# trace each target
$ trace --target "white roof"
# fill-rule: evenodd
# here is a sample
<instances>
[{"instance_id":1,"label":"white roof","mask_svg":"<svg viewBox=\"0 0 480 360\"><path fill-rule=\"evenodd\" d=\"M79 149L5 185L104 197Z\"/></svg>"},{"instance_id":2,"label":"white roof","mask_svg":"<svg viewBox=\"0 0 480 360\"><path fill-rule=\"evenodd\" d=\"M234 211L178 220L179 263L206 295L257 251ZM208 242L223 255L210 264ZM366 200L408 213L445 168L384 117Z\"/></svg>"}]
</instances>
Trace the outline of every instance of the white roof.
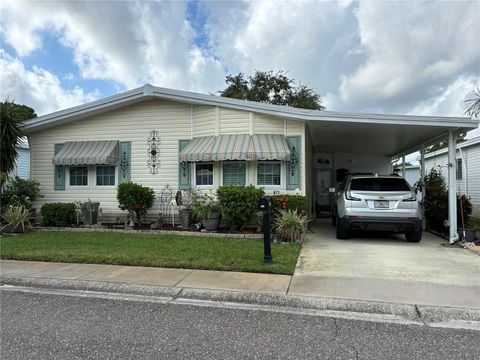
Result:
<instances>
[{"instance_id":1,"label":"white roof","mask_svg":"<svg viewBox=\"0 0 480 360\"><path fill-rule=\"evenodd\" d=\"M422 143L426 145L444 137L450 129L457 133L464 132L478 127L479 121L465 117L422 116L340 112L311 110L242 100L178 90L157 87L147 84L142 87L92 102L28 120L24 124L25 133L32 133L47 128L88 117L100 113L156 98L190 104L209 105L254 112L268 115L282 119L291 119L306 122L311 135L312 144L315 150L333 152L358 152L384 155L393 157L403 153L407 154L418 150Z\"/></svg>"},{"instance_id":2,"label":"white roof","mask_svg":"<svg viewBox=\"0 0 480 360\"><path fill-rule=\"evenodd\" d=\"M210 105L249 111L285 118L299 120L344 123L359 123L405 125L424 125L472 129L478 127L478 121L465 117L420 116L337 112L301 109L292 107L268 104L184 91L157 87L148 84L141 87L102 99L28 120L24 124L24 130L28 133L65 123L117 108L155 98L163 99L193 104Z\"/></svg>"}]
</instances>

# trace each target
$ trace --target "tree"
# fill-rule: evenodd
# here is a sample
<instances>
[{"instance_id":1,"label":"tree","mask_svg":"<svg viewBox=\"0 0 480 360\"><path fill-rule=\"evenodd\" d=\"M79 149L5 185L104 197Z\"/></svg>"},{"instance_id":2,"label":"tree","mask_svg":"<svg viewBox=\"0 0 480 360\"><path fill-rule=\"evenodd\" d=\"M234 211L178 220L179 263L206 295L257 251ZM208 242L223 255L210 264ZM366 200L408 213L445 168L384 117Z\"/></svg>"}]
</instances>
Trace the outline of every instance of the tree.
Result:
<instances>
[{"instance_id":1,"label":"tree","mask_svg":"<svg viewBox=\"0 0 480 360\"><path fill-rule=\"evenodd\" d=\"M468 99L464 102L468 105L466 109L465 114L471 117L478 117L479 114L480 116L480 90L477 86L477 89L473 91L473 97L469 99Z\"/></svg>"},{"instance_id":2,"label":"tree","mask_svg":"<svg viewBox=\"0 0 480 360\"><path fill-rule=\"evenodd\" d=\"M16 104L12 101L6 100L0 104L1 139L1 144L0 151L1 155L0 176L0 188L4 184L9 172L13 170L14 168L17 156L17 148L21 139L24 135L21 128L23 121L37 116L34 109L24 105Z\"/></svg>"},{"instance_id":3,"label":"tree","mask_svg":"<svg viewBox=\"0 0 480 360\"><path fill-rule=\"evenodd\" d=\"M227 97L245 100L268 103L316 110L325 110L320 95L313 89L301 84L296 87L294 81L288 78L282 70L275 74L271 71L268 72L256 70L254 76L249 76L247 80L244 74L240 73L236 75L231 74L226 77L227 88L219 92L222 97Z\"/></svg>"}]
</instances>

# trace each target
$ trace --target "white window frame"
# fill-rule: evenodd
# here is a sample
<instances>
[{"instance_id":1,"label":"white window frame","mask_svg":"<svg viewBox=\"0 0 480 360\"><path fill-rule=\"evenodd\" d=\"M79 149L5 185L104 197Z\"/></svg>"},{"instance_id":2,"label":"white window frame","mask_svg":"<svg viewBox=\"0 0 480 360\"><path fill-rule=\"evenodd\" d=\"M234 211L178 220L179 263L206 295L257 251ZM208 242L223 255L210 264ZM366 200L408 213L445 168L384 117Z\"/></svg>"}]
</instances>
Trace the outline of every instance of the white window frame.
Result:
<instances>
[{"instance_id":1,"label":"white window frame","mask_svg":"<svg viewBox=\"0 0 480 360\"><path fill-rule=\"evenodd\" d=\"M75 165L71 166L65 166L66 170L66 188L73 189L87 189L91 188L92 179L91 178L91 170L90 166L86 165ZM87 185L70 185L70 169L73 167L86 167L87 169Z\"/></svg>"},{"instance_id":2,"label":"white window frame","mask_svg":"<svg viewBox=\"0 0 480 360\"><path fill-rule=\"evenodd\" d=\"M200 189L213 189L215 186L215 164L212 162L194 162L193 165L193 176L192 183L193 181L193 186ZM196 182L196 166L198 165L212 165L212 185L198 185Z\"/></svg>"},{"instance_id":3,"label":"white window frame","mask_svg":"<svg viewBox=\"0 0 480 360\"><path fill-rule=\"evenodd\" d=\"M248 162L246 161L222 161L221 164L220 168L220 172L221 184L224 185L223 169L223 165L225 164L234 163L243 163L245 166L245 183L244 185L246 186L250 183L248 182L249 176L249 169Z\"/></svg>"},{"instance_id":4,"label":"white window frame","mask_svg":"<svg viewBox=\"0 0 480 360\"><path fill-rule=\"evenodd\" d=\"M99 189L109 189L116 188L118 184L118 166L116 165L95 165L94 168L94 188ZM97 167L105 167L108 166L113 166L114 168L115 180L115 184L113 185L97 185Z\"/></svg>"},{"instance_id":5,"label":"white window frame","mask_svg":"<svg viewBox=\"0 0 480 360\"><path fill-rule=\"evenodd\" d=\"M255 164L255 181L256 187L261 187L268 190L269 189L283 189L285 186L285 162L283 161L279 161L273 160L271 161L257 161ZM280 185L264 185L258 184L258 165L264 163L279 163L280 165Z\"/></svg>"}]
</instances>

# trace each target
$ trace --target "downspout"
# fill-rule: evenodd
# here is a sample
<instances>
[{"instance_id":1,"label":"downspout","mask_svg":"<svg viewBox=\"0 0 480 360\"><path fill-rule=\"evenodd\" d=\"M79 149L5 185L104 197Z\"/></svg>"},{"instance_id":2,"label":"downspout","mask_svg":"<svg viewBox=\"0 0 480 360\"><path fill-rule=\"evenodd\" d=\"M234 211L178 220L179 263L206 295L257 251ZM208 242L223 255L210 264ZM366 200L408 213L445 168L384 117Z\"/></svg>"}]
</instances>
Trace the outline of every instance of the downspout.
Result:
<instances>
[{"instance_id":1,"label":"downspout","mask_svg":"<svg viewBox=\"0 0 480 360\"><path fill-rule=\"evenodd\" d=\"M454 134L454 130L449 130L448 135L448 209L449 231L449 241L451 245L459 240L459 236L457 230L457 204L456 181L456 147Z\"/></svg>"}]
</instances>

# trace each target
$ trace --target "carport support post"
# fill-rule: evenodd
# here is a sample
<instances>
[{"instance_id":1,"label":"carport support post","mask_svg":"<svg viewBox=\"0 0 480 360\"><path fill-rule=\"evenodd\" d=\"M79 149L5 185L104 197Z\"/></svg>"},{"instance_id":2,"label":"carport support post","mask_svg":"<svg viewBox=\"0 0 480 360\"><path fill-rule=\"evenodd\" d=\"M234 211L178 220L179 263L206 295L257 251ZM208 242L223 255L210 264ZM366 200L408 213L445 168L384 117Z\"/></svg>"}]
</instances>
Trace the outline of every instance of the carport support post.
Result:
<instances>
[{"instance_id":1,"label":"carport support post","mask_svg":"<svg viewBox=\"0 0 480 360\"><path fill-rule=\"evenodd\" d=\"M402 177L406 178L405 177L406 173L405 164L405 153L402 153Z\"/></svg>"},{"instance_id":2,"label":"carport support post","mask_svg":"<svg viewBox=\"0 0 480 360\"><path fill-rule=\"evenodd\" d=\"M456 146L454 134L453 130L449 130L448 135L448 209L449 231L449 239L451 244L455 243L458 239L457 224L457 217L456 180Z\"/></svg>"},{"instance_id":3,"label":"carport support post","mask_svg":"<svg viewBox=\"0 0 480 360\"><path fill-rule=\"evenodd\" d=\"M420 181L421 185L422 201L422 227L424 231L425 229L425 224L424 217L425 219L424 204L426 191L425 186L425 145L426 144L422 143L421 148L421 156L420 160L421 170L421 177Z\"/></svg>"}]
</instances>

